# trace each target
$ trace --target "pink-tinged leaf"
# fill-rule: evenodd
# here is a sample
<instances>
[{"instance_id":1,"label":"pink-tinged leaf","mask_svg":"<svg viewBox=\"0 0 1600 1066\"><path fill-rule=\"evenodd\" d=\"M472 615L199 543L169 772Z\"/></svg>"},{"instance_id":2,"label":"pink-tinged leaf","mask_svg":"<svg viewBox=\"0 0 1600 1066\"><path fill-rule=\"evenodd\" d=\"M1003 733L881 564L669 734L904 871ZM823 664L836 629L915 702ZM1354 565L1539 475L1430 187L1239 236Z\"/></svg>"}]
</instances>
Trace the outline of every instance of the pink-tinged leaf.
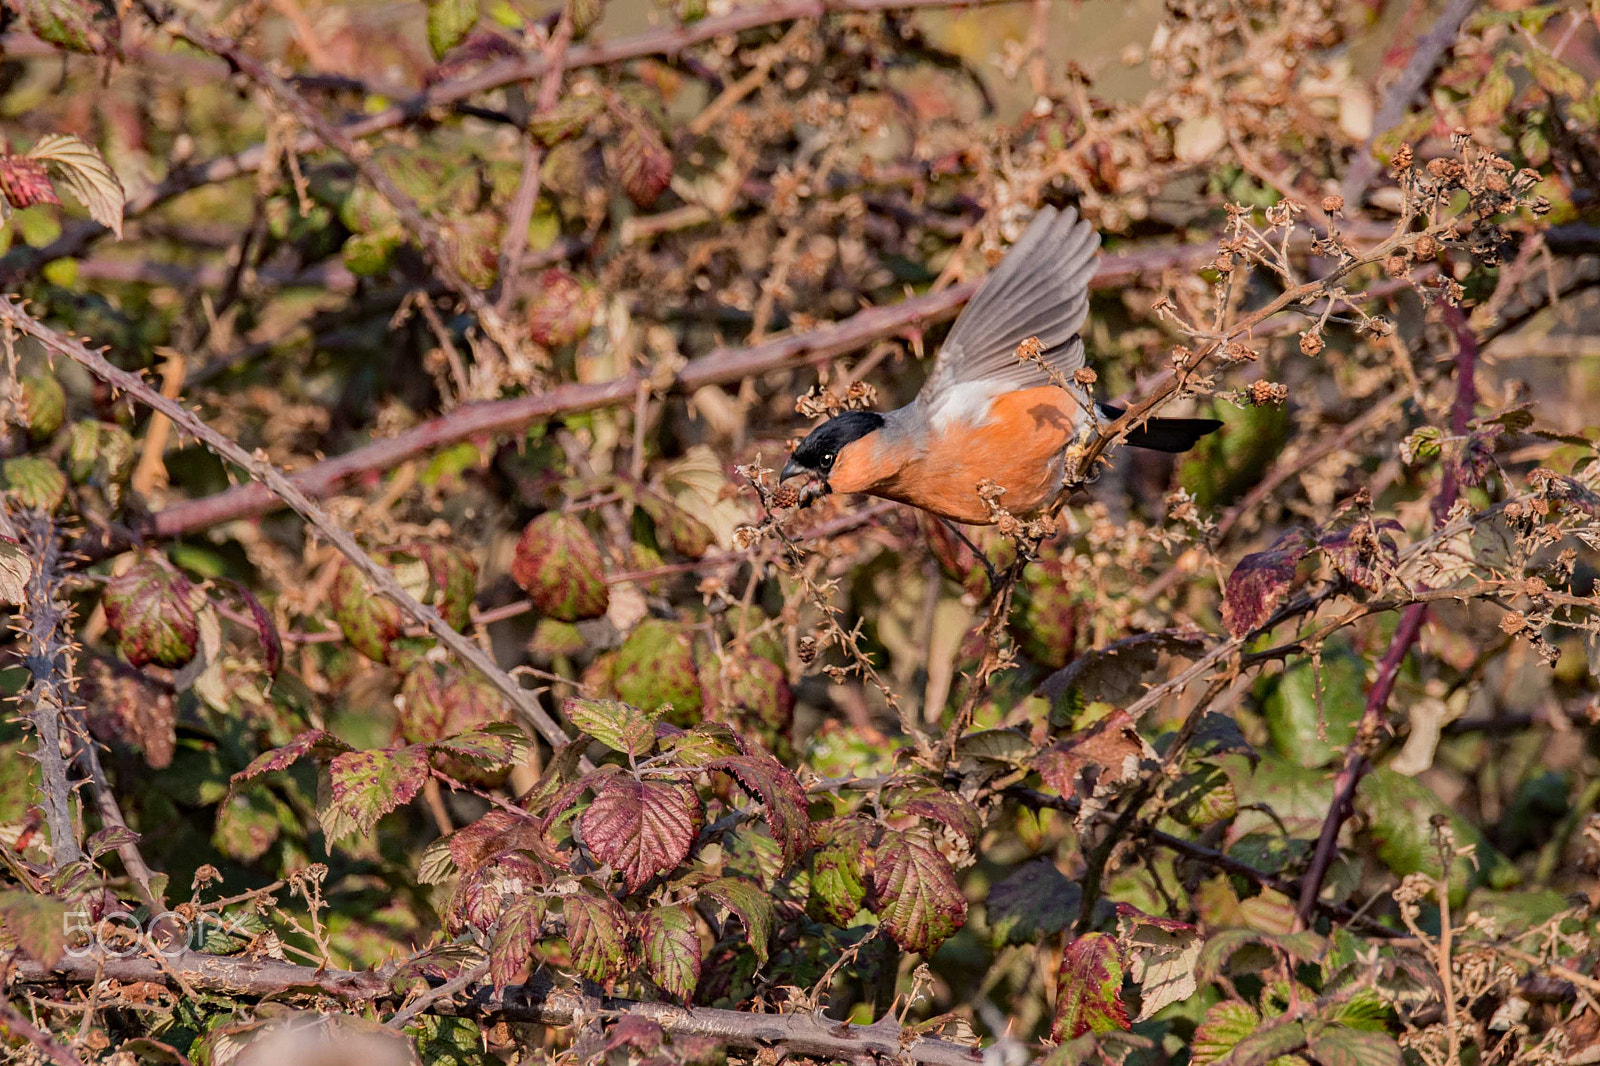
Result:
<instances>
[{"instance_id":1,"label":"pink-tinged leaf","mask_svg":"<svg viewBox=\"0 0 1600 1066\"><path fill-rule=\"evenodd\" d=\"M509 715L504 698L489 680L477 671L454 663L422 662L407 673L401 692L400 732L409 743L425 743L507 722Z\"/></svg>"},{"instance_id":2,"label":"pink-tinged leaf","mask_svg":"<svg viewBox=\"0 0 1600 1066\"><path fill-rule=\"evenodd\" d=\"M739 918L745 928L749 944L759 962L766 963L768 956L768 945L775 927L775 912L771 895L755 884L732 878L721 878L699 887L699 893L720 903Z\"/></svg>"},{"instance_id":3,"label":"pink-tinged leaf","mask_svg":"<svg viewBox=\"0 0 1600 1066\"><path fill-rule=\"evenodd\" d=\"M289 744L265 752L258 756L243 770L233 775L230 781L231 788L260 775L280 771L302 758L308 756L323 760L354 750L350 745L327 731L311 730L298 735Z\"/></svg>"},{"instance_id":4,"label":"pink-tinged leaf","mask_svg":"<svg viewBox=\"0 0 1600 1066\"><path fill-rule=\"evenodd\" d=\"M1283 600L1293 583L1296 569L1311 547L1311 540L1304 530L1295 527L1280 535L1268 550L1248 555L1241 559L1225 583L1223 619L1231 634L1237 638L1242 637L1263 624Z\"/></svg>"},{"instance_id":5,"label":"pink-tinged leaf","mask_svg":"<svg viewBox=\"0 0 1600 1066\"><path fill-rule=\"evenodd\" d=\"M1400 1045L1388 1033L1356 1029L1343 1025L1332 1024L1308 1026L1307 1050L1321 1066L1401 1066L1405 1060Z\"/></svg>"},{"instance_id":6,"label":"pink-tinged leaf","mask_svg":"<svg viewBox=\"0 0 1600 1066\"><path fill-rule=\"evenodd\" d=\"M541 830L546 834L570 812L585 791L600 791L606 783L621 775L622 771L618 766L607 764L584 776L561 787L550 797L549 804L541 820ZM580 751L584 745L573 743L562 750L567 751L575 748Z\"/></svg>"},{"instance_id":7,"label":"pink-tinged leaf","mask_svg":"<svg viewBox=\"0 0 1600 1066\"><path fill-rule=\"evenodd\" d=\"M1399 524L1389 519L1372 521L1361 519L1341 528L1330 531L1319 538L1317 547L1338 573L1351 583L1370 591L1378 591L1398 562L1398 547L1390 532L1401 530Z\"/></svg>"},{"instance_id":8,"label":"pink-tinged leaf","mask_svg":"<svg viewBox=\"0 0 1600 1066\"><path fill-rule=\"evenodd\" d=\"M115 13L121 9L111 5L103 5L92 0L13 0L11 5L22 16L30 30L41 39L69 51L90 55L120 55L117 43L121 31Z\"/></svg>"},{"instance_id":9,"label":"pink-tinged leaf","mask_svg":"<svg viewBox=\"0 0 1600 1066\"><path fill-rule=\"evenodd\" d=\"M628 913L609 896L581 892L563 897L568 945L573 965L584 977L607 986L627 969L628 957L626 942L630 924Z\"/></svg>"},{"instance_id":10,"label":"pink-tinged leaf","mask_svg":"<svg viewBox=\"0 0 1600 1066\"><path fill-rule=\"evenodd\" d=\"M551 510L534 519L525 529L516 546L511 569L513 577L542 615L568 622L605 615L609 602L609 590L604 580L603 561L598 547L580 519Z\"/></svg>"},{"instance_id":11,"label":"pink-tinged leaf","mask_svg":"<svg viewBox=\"0 0 1600 1066\"><path fill-rule=\"evenodd\" d=\"M677 783L642 782L618 775L605 783L578 822L582 840L598 861L609 865L621 874L627 892L634 892L655 876L676 868L687 857L702 820L701 802L693 788Z\"/></svg>"},{"instance_id":12,"label":"pink-tinged leaf","mask_svg":"<svg viewBox=\"0 0 1600 1066\"><path fill-rule=\"evenodd\" d=\"M466 552L454 546L427 541L416 541L408 544L399 550L400 555L415 558L423 564L428 574L428 584L425 594L418 598L434 606L445 622L457 630L465 630L471 621L471 608L477 592L477 563Z\"/></svg>"},{"instance_id":13,"label":"pink-tinged leaf","mask_svg":"<svg viewBox=\"0 0 1600 1066\"><path fill-rule=\"evenodd\" d=\"M1198 1066L1207 1066L1225 1057L1242 1041L1260 1026L1261 1019L1254 1006L1238 1000L1225 1000L1210 1007L1194 1034L1191 1047L1192 1061Z\"/></svg>"},{"instance_id":14,"label":"pink-tinged leaf","mask_svg":"<svg viewBox=\"0 0 1600 1066\"><path fill-rule=\"evenodd\" d=\"M907 832L887 832L876 849L873 882L875 910L895 941L904 949L929 954L966 922L967 903L948 861L935 849Z\"/></svg>"},{"instance_id":15,"label":"pink-tinged leaf","mask_svg":"<svg viewBox=\"0 0 1600 1066\"><path fill-rule=\"evenodd\" d=\"M977 808L968 800L953 792L930 788L901 793L891 798L888 808L895 813L911 814L944 826L960 839L968 851L975 849L983 827L983 819Z\"/></svg>"},{"instance_id":16,"label":"pink-tinged leaf","mask_svg":"<svg viewBox=\"0 0 1600 1066\"><path fill-rule=\"evenodd\" d=\"M797 861L810 845L810 824L805 793L793 773L760 748L741 739L739 743L744 750L742 755L712 761L707 768L729 774L748 793L762 802L766 810L765 817L772 836L781 845L785 869Z\"/></svg>"},{"instance_id":17,"label":"pink-tinged leaf","mask_svg":"<svg viewBox=\"0 0 1600 1066\"><path fill-rule=\"evenodd\" d=\"M1119 709L1092 724L1089 728L1047 748L1034 759L1034 766L1047 786L1066 798L1090 788L1085 777L1086 772L1093 771L1093 793L1108 791L1137 778L1141 761L1154 757L1154 752L1140 734L1131 716L1125 711Z\"/></svg>"},{"instance_id":18,"label":"pink-tinged leaf","mask_svg":"<svg viewBox=\"0 0 1600 1066\"><path fill-rule=\"evenodd\" d=\"M47 166L41 161L22 156L0 155L0 193L11 206L21 209L40 204L59 205L61 202L49 180Z\"/></svg>"},{"instance_id":19,"label":"pink-tinged leaf","mask_svg":"<svg viewBox=\"0 0 1600 1066\"><path fill-rule=\"evenodd\" d=\"M606 1050L613 1051L630 1048L648 1055L661 1048L666 1033L660 1024L650 1019L633 1014L625 1014L615 1022L607 1033Z\"/></svg>"},{"instance_id":20,"label":"pink-tinged leaf","mask_svg":"<svg viewBox=\"0 0 1600 1066\"><path fill-rule=\"evenodd\" d=\"M1129 1029L1132 1025L1120 995L1123 978L1123 965L1116 937L1094 931L1074 941L1063 952L1059 970L1056 1013L1051 1035L1058 1041L1072 1039L1087 1033Z\"/></svg>"},{"instance_id":21,"label":"pink-tinged leaf","mask_svg":"<svg viewBox=\"0 0 1600 1066\"><path fill-rule=\"evenodd\" d=\"M652 207L662 192L669 186L673 171L672 153L660 135L651 125L636 120L626 122L614 156L620 180L626 193L636 206L645 209Z\"/></svg>"},{"instance_id":22,"label":"pink-tinged leaf","mask_svg":"<svg viewBox=\"0 0 1600 1066\"><path fill-rule=\"evenodd\" d=\"M563 270L550 268L539 275L527 303L526 320L529 336L535 343L548 347L556 347L576 341L589 330L602 299L599 290Z\"/></svg>"},{"instance_id":23,"label":"pink-tinged leaf","mask_svg":"<svg viewBox=\"0 0 1600 1066\"><path fill-rule=\"evenodd\" d=\"M1557 474L1545 468L1539 468L1529 473L1528 479L1538 490L1543 498L1568 509L1575 510L1589 516L1600 515L1600 495L1575 478Z\"/></svg>"},{"instance_id":24,"label":"pink-tinged leaf","mask_svg":"<svg viewBox=\"0 0 1600 1066\"><path fill-rule=\"evenodd\" d=\"M700 558L715 542L714 532L708 526L656 490L641 486L635 497L635 504L650 517L654 525L658 541L679 554L692 558Z\"/></svg>"},{"instance_id":25,"label":"pink-tinged leaf","mask_svg":"<svg viewBox=\"0 0 1600 1066\"><path fill-rule=\"evenodd\" d=\"M330 788L327 802L318 813L326 838L330 843L353 831L369 837L380 818L412 800L429 777L427 749L413 746L397 749L348 752L335 757L329 766Z\"/></svg>"},{"instance_id":26,"label":"pink-tinged leaf","mask_svg":"<svg viewBox=\"0 0 1600 1066\"><path fill-rule=\"evenodd\" d=\"M200 635L194 586L183 576L147 558L139 561L115 577L106 585L102 601L108 626L116 638L118 651L132 666L154 664L171 668L181 667L192 659L199 645Z\"/></svg>"},{"instance_id":27,"label":"pink-tinged leaf","mask_svg":"<svg viewBox=\"0 0 1600 1066\"><path fill-rule=\"evenodd\" d=\"M488 771L503 771L524 760L530 749L530 742L519 728L509 723L493 723L481 729L449 736L428 746L436 754L457 761L464 761L481 770Z\"/></svg>"},{"instance_id":28,"label":"pink-tinged leaf","mask_svg":"<svg viewBox=\"0 0 1600 1066\"><path fill-rule=\"evenodd\" d=\"M863 905L871 875L869 867L872 841L878 830L874 824L857 816L813 823L813 836L818 846L812 857L812 873L810 884L812 910L837 926L848 927Z\"/></svg>"},{"instance_id":29,"label":"pink-tinged leaf","mask_svg":"<svg viewBox=\"0 0 1600 1066\"><path fill-rule=\"evenodd\" d=\"M687 906L676 905L664 907L653 907L644 912L639 923L640 947L644 965L651 979L667 994L684 1005L691 1003L702 969L702 946L694 914Z\"/></svg>"},{"instance_id":30,"label":"pink-tinged leaf","mask_svg":"<svg viewBox=\"0 0 1600 1066\"><path fill-rule=\"evenodd\" d=\"M275 677L281 667L283 651L281 636L271 615L256 595L239 582L228 582L229 586L244 604L249 614L260 644L264 663L270 676Z\"/></svg>"},{"instance_id":31,"label":"pink-tinged leaf","mask_svg":"<svg viewBox=\"0 0 1600 1066\"><path fill-rule=\"evenodd\" d=\"M404 618L398 605L377 593L369 587L364 576L345 560L340 566L329 592L329 602L333 610L335 620L350 645L367 657L379 662L387 661L393 643L403 635Z\"/></svg>"},{"instance_id":32,"label":"pink-tinged leaf","mask_svg":"<svg viewBox=\"0 0 1600 1066\"><path fill-rule=\"evenodd\" d=\"M490 975L497 994L518 977L524 976L531 970L533 950L541 935L541 928L546 912L546 901L543 897L527 894L513 898L501 913L489 953Z\"/></svg>"},{"instance_id":33,"label":"pink-tinged leaf","mask_svg":"<svg viewBox=\"0 0 1600 1066\"><path fill-rule=\"evenodd\" d=\"M537 859L518 851L502 851L474 870L462 876L445 912L445 927L454 936L471 930L484 932L497 928L511 902L527 894L530 888L548 884L552 870Z\"/></svg>"}]
</instances>

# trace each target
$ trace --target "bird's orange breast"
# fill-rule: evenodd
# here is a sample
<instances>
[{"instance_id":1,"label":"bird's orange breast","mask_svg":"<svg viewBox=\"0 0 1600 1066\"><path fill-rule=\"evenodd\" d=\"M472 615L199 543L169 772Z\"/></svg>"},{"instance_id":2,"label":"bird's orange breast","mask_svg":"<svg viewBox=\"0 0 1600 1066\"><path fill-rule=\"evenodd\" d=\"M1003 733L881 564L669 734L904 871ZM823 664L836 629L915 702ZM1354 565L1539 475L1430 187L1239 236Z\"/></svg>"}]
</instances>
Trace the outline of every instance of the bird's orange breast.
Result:
<instances>
[{"instance_id":1,"label":"bird's orange breast","mask_svg":"<svg viewBox=\"0 0 1600 1066\"><path fill-rule=\"evenodd\" d=\"M863 492L903 502L963 523L989 524L992 516L977 492L979 484L989 480L1005 490L998 503L1013 515L1027 515L1050 504L1061 487L1064 471L1064 452L1074 435L1074 426L1081 413L1072 397L1059 387L1047 386L1007 393L994 401L981 425L954 421L926 441L925 446L872 444L867 437L842 450L829 481L836 491Z\"/></svg>"}]
</instances>

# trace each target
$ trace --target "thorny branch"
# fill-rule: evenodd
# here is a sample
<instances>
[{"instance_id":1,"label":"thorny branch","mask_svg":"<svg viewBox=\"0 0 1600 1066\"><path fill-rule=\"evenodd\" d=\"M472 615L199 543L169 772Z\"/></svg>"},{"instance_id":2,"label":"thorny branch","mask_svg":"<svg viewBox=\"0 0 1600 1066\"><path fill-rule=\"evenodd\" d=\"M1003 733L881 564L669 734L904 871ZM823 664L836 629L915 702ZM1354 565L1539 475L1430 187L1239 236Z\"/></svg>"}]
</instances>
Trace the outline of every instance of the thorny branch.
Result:
<instances>
[{"instance_id":1,"label":"thorny branch","mask_svg":"<svg viewBox=\"0 0 1600 1066\"><path fill-rule=\"evenodd\" d=\"M52 522L47 517L35 514L26 519L24 532L32 565L23 628L30 647L25 662L32 679L20 698L35 735L33 757L40 766L43 807L50 834L52 858L57 869L84 857L74 827L67 759L63 755L63 742L69 739L71 710L75 704L74 686L73 641L68 619L68 607L60 595L63 578L62 558Z\"/></svg>"}]
</instances>

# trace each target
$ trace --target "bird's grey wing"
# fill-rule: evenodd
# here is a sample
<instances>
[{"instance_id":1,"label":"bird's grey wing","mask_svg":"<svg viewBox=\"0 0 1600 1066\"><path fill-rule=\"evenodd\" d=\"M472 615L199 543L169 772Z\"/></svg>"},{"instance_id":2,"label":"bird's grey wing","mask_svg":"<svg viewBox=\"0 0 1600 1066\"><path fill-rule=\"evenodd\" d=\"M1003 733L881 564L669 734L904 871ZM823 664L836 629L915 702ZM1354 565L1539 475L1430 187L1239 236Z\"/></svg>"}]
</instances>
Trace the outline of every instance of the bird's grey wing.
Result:
<instances>
[{"instance_id":1,"label":"bird's grey wing","mask_svg":"<svg viewBox=\"0 0 1600 1066\"><path fill-rule=\"evenodd\" d=\"M1016 352L1023 339L1038 337L1045 361L1068 379L1084 362L1084 349L1079 333L1087 316L1089 283L1095 271L1100 235L1071 208L1061 211L1045 206L982 285L956 321L917 400L936 419L1006 392L1049 384L1050 378L1038 364L1018 360Z\"/></svg>"}]
</instances>

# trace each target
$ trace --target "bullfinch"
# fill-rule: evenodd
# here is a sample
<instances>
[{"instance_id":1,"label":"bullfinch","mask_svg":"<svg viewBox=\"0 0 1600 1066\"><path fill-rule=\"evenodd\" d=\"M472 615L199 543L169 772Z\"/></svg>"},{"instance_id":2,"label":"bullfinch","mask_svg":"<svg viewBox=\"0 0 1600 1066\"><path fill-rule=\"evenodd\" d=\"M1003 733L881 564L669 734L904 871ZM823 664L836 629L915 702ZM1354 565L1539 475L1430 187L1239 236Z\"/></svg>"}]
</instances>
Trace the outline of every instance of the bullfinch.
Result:
<instances>
[{"instance_id":1,"label":"bullfinch","mask_svg":"<svg viewBox=\"0 0 1600 1066\"><path fill-rule=\"evenodd\" d=\"M990 524L996 517L978 490L986 480L1004 491L997 503L1009 513L1022 518L1050 507L1067 476L1065 452L1089 417L1113 421L1123 410L1094 402L1073 376L1086 362L1080 331L1087 317L1089 283L1095 272L1100 236L1071 209L1044 208L981 286L956 321L915 401L889 412L846 411L817 427L802 441L784 467L780 480L805 475L818 492L864 493L907 504L963 524ZM1126 435L1129 445L1170 453L1185 452L1222 424L1211 419L1151 419ZM1070 388L1062 388L1039 363L1020 359L1017 348L1030 337L1039 340L1042 358Z\"/></svg>"}]
</instances>

